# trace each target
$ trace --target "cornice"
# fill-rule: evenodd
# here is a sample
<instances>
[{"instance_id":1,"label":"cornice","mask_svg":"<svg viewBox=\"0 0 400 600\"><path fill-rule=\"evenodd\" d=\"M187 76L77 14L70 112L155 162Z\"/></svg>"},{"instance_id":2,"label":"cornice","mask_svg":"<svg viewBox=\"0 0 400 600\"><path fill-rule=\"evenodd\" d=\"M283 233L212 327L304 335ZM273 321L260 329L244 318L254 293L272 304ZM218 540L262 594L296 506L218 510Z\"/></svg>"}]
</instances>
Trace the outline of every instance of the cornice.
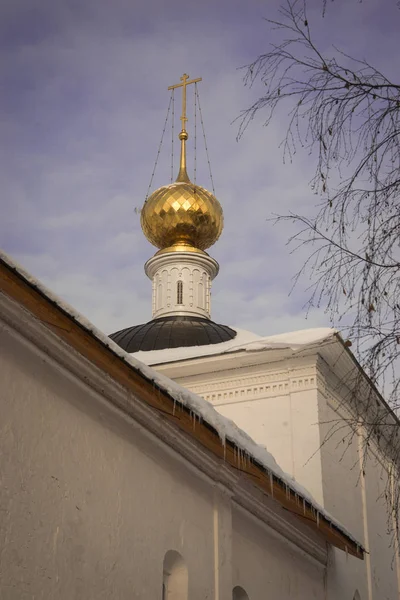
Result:
<instances>
[{"instance_id":1,"label":"cornice","mask_svg":"<svg viewBox=\"0 0 400 600\"><path fill-rule=\"evenodd\" d=\"M316 390L318 386L318 374L315 364L293 368L289 366L281 369L267 372L261 366L260 371L248 375L243 372L238 376L229 376L201 383L197 382L192 384L189 379L185 381L185 385L192 391L200 395L215 405L233 404L254 399L282 396L298 392Z\"/></svg>"},{"instance_id":2,"label":"cornice","mask_svg":"<svg viewBox=\"0 0 400 600\"><path fill-rule=\"evenodd\" d=\"M218 262L213 258L207 254L203 253L188 252L182 251L178 251L160 254L156 254L145 263L145 273L151 280L158 270L164 267L169 267L177 264L180 265L200 265L209 272L211 279L213 279L217 276L219 269Z\"/></svg>"}]
</instances>

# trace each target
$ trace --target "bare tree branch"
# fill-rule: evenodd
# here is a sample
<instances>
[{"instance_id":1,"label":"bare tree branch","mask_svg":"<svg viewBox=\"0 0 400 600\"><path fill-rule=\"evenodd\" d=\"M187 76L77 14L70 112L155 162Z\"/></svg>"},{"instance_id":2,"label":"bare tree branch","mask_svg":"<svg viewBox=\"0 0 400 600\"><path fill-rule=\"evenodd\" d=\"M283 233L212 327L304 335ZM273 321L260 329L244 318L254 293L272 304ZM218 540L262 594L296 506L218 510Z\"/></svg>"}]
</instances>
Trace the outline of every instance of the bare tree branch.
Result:
<instances>
[{"instance_id":1,"label":"bare tree branch","mask_svg":"<svg viewBox=\"0 0 400 600\"><path fill-rule=\"evenodd\" d=\"M239 139L257 114L263 114L267 127L281 105L289 107L287 131L282 143L284 160L292 160L299 147L316 156L316 167L310 188L323 199L312 218L293 213L275 218L276 222L293 221L299 230L288 241L294 251L305 247L309 256L294 279L294 286L298 281L311 280L307 308L325 304L333 325L344 327L368 378L361 372L357 382L340 382L343 402L352 407L353 413L347 421L342 418L324 424L327 428L326 441L338 436L346 449L353 435L362 434L366 457L373 439L381 445L390 464L384 494L388 509L388 529L398 546L400 523L400 493L399 478L400 450L398 421L383 401L377 402L378 394L375 385L389 393L389 402L394 411L400 408L400 85L393 82L365 60L356 59L334 47L332 57L320 51L311 34L305 0L287 0L280 11L280 21L267 21L281 36L281 41L247 67L244 82L250 86L259 81L265 86L263 95L240 116ZM342 391L356 388L362 397L361 402L353 392ZM323 1L323 14L327 6Z\"/></svg>"},{"instance_id":2,"label":"bare tree branch","mask_svg":"<svg viewBox=\"0 0 400 600\"><path fill-rule=\"evenodd\" d=\"M269 125L279 104L289 105L288 126L283 143L284 158L291 160L299 147L317 153L316 172L311 184L312 190L324 198L314 219L294 214L278 217L277 221L292 220L302 227L290 241L310 249L309 258L296 277L296 281L311 270L312 284L308 307L326 302L333 324L351 322L347 334L351 339L364 367L373 381L382 385L391 384L390 402L395 407L400 405L400 383L396 371L400 356L400 213L399 208L400 172L400 85L394 83L365 60L355 59L336 49L333 57L323 55L313 40L304 1L288 0L281 10L281 21L269 21L272 27L282 33L282 42L255 60L246 70L245 83L250 85L260 80L265 86L265 92L241 117L239 138L258 112L265 114L265 124Z\"/></svg>"}]
</instances>

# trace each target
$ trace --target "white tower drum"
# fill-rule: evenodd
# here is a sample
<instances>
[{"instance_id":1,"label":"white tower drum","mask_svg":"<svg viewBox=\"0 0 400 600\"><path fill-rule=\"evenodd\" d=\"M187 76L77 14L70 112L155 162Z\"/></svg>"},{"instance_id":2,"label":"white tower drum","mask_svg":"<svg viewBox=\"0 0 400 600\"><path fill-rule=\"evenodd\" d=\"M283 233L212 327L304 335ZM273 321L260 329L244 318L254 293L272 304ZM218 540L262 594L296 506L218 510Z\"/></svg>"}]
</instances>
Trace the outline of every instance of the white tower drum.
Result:
<instances>
[{"instance_id":1,"label":"white tower drum","mask_svg":"<svg viewBox=\"0 0 400 600\"><path fill-rule=\"evenodd\" d=\"M188 247L188 250L174 249L167 249L158 253L146 262L145 269L146 274L152 281L152 314L153 318L177 315L182 316L195 316L209 319L211 310L211 282L218 273L219 267L218 263L205 252Z\"/></svg>"}]
</instances>

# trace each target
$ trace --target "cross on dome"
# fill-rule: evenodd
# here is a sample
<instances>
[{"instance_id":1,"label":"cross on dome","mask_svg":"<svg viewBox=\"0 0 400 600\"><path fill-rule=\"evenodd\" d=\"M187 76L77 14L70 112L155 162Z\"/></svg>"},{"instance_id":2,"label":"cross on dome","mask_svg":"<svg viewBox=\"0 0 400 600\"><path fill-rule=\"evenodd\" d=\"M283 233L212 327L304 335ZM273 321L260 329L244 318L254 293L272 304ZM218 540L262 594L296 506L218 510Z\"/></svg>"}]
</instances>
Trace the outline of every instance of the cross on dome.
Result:
<instances>
[{"instance_id":1,"label":"cross on dome","mask_svg":"<svg viewBox=\"0 0 400 600\"><path fill-rule=\"evenodd\" d=\"M180 167L176 181L169 185L163 186L151 194L146 201L141 212L141 223L143 232L149 241L162 250L171 249L175 250L183 244L187 250L203 251L212 245L219 237L223 228L223 215L221 205L212 193L190 181L186 167L186 142L189 136L186 130L187 114L187 86L202 81L202 78L189 79L189 75L185 73L180 79L181 82L167 87L172 91L178 88L182 88L182 113L180 118L182 123L182 129L179 134L181 145Z\"/></svg>"},{"instance_id":2,"label":"cross on dome","mask_svg":"<svg viewBox=\"0 0 400 600\"><path fill-rule=\"evenodd\" d=\"M188 85L196 83L202 81L202 78L193 79L189 81L186 81L189 79L189 75L185 73L180 79L182 83L172 85L168 87L168 90L173 90L177 88L182 87L182 114L180 118L182 125L182 132L186 131L185 124L187 120L186 113L186 88Z\"/></svg>"}]
</instances>

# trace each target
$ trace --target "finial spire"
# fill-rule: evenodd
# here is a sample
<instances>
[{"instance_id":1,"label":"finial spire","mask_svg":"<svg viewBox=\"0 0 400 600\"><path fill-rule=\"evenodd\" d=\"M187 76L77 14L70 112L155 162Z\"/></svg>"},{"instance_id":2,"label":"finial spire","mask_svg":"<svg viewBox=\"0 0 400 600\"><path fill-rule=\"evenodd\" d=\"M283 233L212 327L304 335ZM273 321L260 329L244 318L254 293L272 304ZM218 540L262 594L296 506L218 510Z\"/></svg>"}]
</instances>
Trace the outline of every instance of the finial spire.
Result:
<instances>
[{"instance_id":1,"label":"finial spire","mask_svg":"<svg viewBox=\"0 0 400 600\"><path fill-rule=\"evenodd\" d=\"M184 74L180 79L181 83L173 85L168 87L168 90L172 90L179 87L182 87L182 113L181 118L182 128L179 134L179 138L181 142L181 148L180 167L177 179L178 182L190 182L186 168L186 140L188 139L188 135L185 125L187 121L186 112L186 87L188 85L202 81L202 77L188 81L190 75Z\"/></svg>"}]
</instances>

